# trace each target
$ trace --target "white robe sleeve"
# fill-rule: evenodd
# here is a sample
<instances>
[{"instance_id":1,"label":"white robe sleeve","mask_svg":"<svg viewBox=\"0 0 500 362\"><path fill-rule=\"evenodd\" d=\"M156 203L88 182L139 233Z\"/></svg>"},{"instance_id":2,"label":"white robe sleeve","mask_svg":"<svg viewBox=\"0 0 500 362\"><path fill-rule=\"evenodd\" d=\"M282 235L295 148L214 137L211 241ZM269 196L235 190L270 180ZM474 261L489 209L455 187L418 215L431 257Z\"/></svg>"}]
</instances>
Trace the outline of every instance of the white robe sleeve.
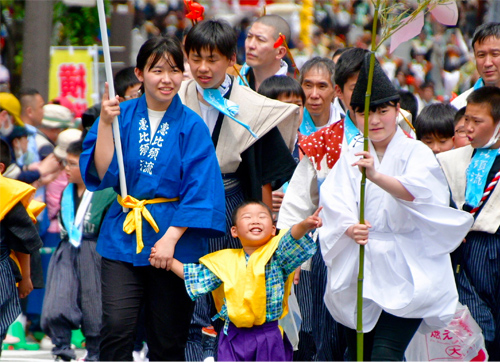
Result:
<instances>
[{"instance_id":1,"label":"white robe sleeve","mask_svg":"<svg viewBox=\"0 0 500 362\"><path fill-rule=\"evenodd\" d=\"M405 157L395 158L395 162L404 162L405 166L401 165L404 170L403 174L399 176L395 176L402 184L414 197L414 202L421 202L430 203L448 206L450 199L446 179L433 153L428 147L422 144L415 147L408 147L405 151L409 153Z\"/></svg>"},{"instance_id":2,"label":"white robe sleeve","mask_svg":"<svg viewBox=\"0 0 500 362\"><path fill-rule=\"evenodd\" d=\"M289 228L303 220L314 213L317 209L319 200L318 189L317 174L312 163L308 157L303 157L296 169L289 184L279 213L277 228Z\"/></svg>"},{"instance_id":3,"label":"white robe sleeve","mask_svg":"<svg viewBox=\"0 0 500 362\"><path fill-rule=\"evenodd\" d=\"M324 206L321 215L323 222L323 227L319 229L319 235L321 250L325 263L328 268L333 268L340 273L331 276L333 284L342 289L347 287L353 271L357 266L359 247L352 238L348 237L345 233L350 226L359 223L359 214L357 202L357 193L354 187L359 186L359 182L353 181L352 178L357 178L354 172L359 173L358 169L353 170L349 162L347 155L343 155L329 174L321 187L320 196L320 206ZM339 281L343 280L342 285L336 285L335 280Z\"/></svg>"}]
</instances>

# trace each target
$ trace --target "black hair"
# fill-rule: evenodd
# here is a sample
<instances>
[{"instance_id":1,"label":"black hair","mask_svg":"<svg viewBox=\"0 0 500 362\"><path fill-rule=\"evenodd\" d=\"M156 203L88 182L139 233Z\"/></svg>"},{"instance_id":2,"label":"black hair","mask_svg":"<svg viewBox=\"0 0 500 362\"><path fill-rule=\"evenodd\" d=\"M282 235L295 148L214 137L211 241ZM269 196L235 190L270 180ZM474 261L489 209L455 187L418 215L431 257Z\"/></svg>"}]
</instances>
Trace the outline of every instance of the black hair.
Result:
<instances>
[{"instance_id":1,"label":"black hair","mask_svg":"<svg viewBox=\"0 0 500 362\"><path fill-rule=\"evenodd\" d=\"M412 116L412 123L416 121L417 116L418 112L418 102L414 94L408 91L403 90L399 90L398 92L400 97L400 104L401 108L409 112Z\"/></svg>"},{"instance_id":2,"label":"black hair","mask_svg":"<svg viewBox=\"0 0 500 362\"><path fill-rule=\"evenodd\" d=\"M278 99L281 95L288 96L297 96L301 98L304 106L306 98L305 94L299 82L291 77L285 76L273 76L264 80L261 84L258 90L258 93L268 98L273 99Z\"/></svg>"},{"instance_id":3,"label":"black hair","mask_svg":"<svg viewBox=\"0 0 500 362\"><path fill-rule=\"evenodd\" d=\"M395 107L399 104L399 100L393 100L379 104L370 106L369 111L372 112L376 112L377 109L387 107ZM360 105L356 106L351 103L352 108L353 106L353 111L356 113L360 113L364 112L364 105Z\"/></svg>"},{"instance_id":4,"label":"black hair","mask_svg":"<svg viewBox=\"0 0 500 362\"><path fill-rule=\"evenodd\" d=\"M101 109L101 103L97 103L90 107L83 113L81 117L82 121L82 125L84 129L90 129L95 121L100 115Z\"/></svg>"},{"instance_id":5,"label":"black hair","mask_svg":"<svg viewBox=\"0 0 500 362\"><path fill-rule=\"evenodd\" d=\"M434 90L435 86L434 82L430 81L426 81L422 83L419 88L422 90L426 88L432 87Z\"/></svg>"},{"instance_id":6,"label":"black hair","mask_svg":"<svg viewBox=\"0 0 500 362\"><path fill-rule=\"evenodd\" d=\"M344 86L350 78L360 72L365 54L368 53L368 50L355 47L356 48L350 48L343 52L337 61L334 72L335 74L334 78L335 84L339 86L343 92Z\"/></svg>"},{"instance_id":7,"label":"black hair","mask_svg":"<svg viewBox=\"0 0 500 362\"><path fill-rule=\"evenodd\" d=\"M247 199L242 202L236 206L236 207L233 211L231 217L232 226L235 226L237 221L237 215L239 210L248 205L257 204L263 206L268 211L272 221L273 217L272 211L267 204L266 204L260 200L256 199Z\"/></svg>"},{"instance_id":8,"label":"black hair","mask_svg":"<svg viewBox=\"0 0 500 362\"><path fill-rule=\"evenodd\" d=\"M311 70L316 68L324 70L330 74L330 80L333 87L335 84L335 63L331 59L324 57L315 57L305 62L301 68L300 75L300 79L299 81L302 86L305 74Z\"/></svg>"},{"instance_id":9,"label":"black hair","mask_svg":"<svg viewBox=\"0 0 500 362\"><path fill-rule=\"evenodd\" d=\"M193 26L191 25L189 25L185 27L182 32L182 39L183 39L187 36L188 32L192 29Z\"/></svg>"},{"instance_id":10,"label":"black hair","mask_svg":"<svg viewBox=\"0 0 500 362\"><path fill-rule=\"evenodd\" d=\"M33 88L22 88L19 92L17 99L18 98L19 99L21 106L21 110L23 110L27 107L33 105L32 102L34 98L33 97L37 95L40 95L40 93L37 89Z\"/></svg>"},{"instance_id":11,"label":"black hair","mask_svg":"<svg viewBox=\"0 0 500 362\"><path fill-rule=\"evenodd\" d=\"M464 116L465 115L466 107L462 107L456 112L453 123L455 128L456 126L459 122Z\"/></svg>"},{"instance_id":12,"label":"black hair","mask_svg":"<svg viewBox=\"0 0 500 362\"><path fill-rule=\"evenodd\" d=\"M0 163L4 164L5 168L4 171L9 167L12 161L12 158L10 148L8 144L4 139L0 139Z\"/></svg>"},{"instance_id":13,"label":"black hair","mask_svg":"<svg viewBox=\"0 0 500 362\"><path fill-rule=\"evenodd\" d=\"M336 57L340 55L341 55L348 50L352 49L354 47L338 47L334 52L332 56L332 60Z\"/></svg>"},{"instance_id":14,"label":"black hair","mask_svg":"<svg viewBox=\"0 0 500 362\"><path fill-rule=\"evenodd\" d=\"M457 111L456 108L449 104L435 103L424 107L413 124L415 128L417 139L421 140L423 136L432 135L444 138L450 138L454 136L454 125L453 123L455 115Z\"/></svg>"},{"instance_id":15,"label":"black hair","mask_svg":"<svg viewBox=\"0 0 500 362\"><path fill-rule=\"evenodd\" d=\"M148 40L141 46L136 59L136 68L144 72L149 70L157 64L163 57L173 69L175 67L184 72L184 57L181 44L177 38L168 36L164 36L162 37L154 37ZM148 70L146 67L150 59L151 59ZM169 54L169 59L166 59L165 54Z\"/></svg>"},{"instance_id":16,"label":"black hair","mask_svg":"<svg viewBox=\"0 0 500 362\"><path fill-rule=\"evenodd\" d=\"M472 92L467 98L467 104L487 104L489 107L491 115L495 124L500 121L500 88L492 86L486 86L478 89Z\"/></svg>"},{"instance_id":17,"label":"black hair","mask_svg":"<svg viewBox=\"0 0 500 362\"><path fill-rule=\"evenodd\" d=\"M79 156L83 151L83 139L79 139L70 143L67 149L67 153L75 156Z\"/></svg>"},{"instance_id":18,"label":"black hair","mask_svg":"<svg viewBox=\"0 0 500 362\"><path fill-rule=\"evenodd\" d=\"M184 46L187 56L192 52L194 52L199 55L203 49L208 49L211 53L217 51L230 60L237 52L237 34L228 22L224 20L214 19L205 20L195 25L188 33L185 39Z\"/></svg>"},{"instance_id":19,"label":"black hair","mask_svg":"<svg viewBox=\"0 0 500 362\"><path fill-rule=\"evenodd\" d=\"M134 67L129 67L122 69L115 74L114 80L114 85L116 94L121 97L125 97L126 92L128 88L137 84L141 83L137 78L135 74Z\"/></svg>"},{"instance_id":20,"label":"black hair","mask_svg":"<svg viewBox=\"0 0 500 362\"><path fill-rule=\"evenodd\" d=\"M18 95L19 97L17 98L20 98L24 96L32 96L40 94L40 93L37 89L33 88L21 88Z\"/></svg>"},{"instance_id":21,"label":"black hair","mask_svg":"<svg viewBox=\"0 0 500 362\"><path fill-rule=\"evenodd\" d=\"M270 15L265 15L257 19L254 23L260 23L270 27L274 28L274 40L278 39L280 33L285 36L287 43L290 44L291 40L291 32L290 27L286 20L280 16L275 14L268 14Z\"/></svg>"},{"instance_id":22,"label":"black hair","mask_svg":"<svg viewBox=\"0 0 500 362\"><path fill-rule=\"evenodd\" d=\"M491 23L486 23L479 26L475 31L472 40L472 48L474 51L475 43L481 43L490 37L494 37L500 40L500 23L494 22L489 22Z\"/></svg>"}]
</instances>

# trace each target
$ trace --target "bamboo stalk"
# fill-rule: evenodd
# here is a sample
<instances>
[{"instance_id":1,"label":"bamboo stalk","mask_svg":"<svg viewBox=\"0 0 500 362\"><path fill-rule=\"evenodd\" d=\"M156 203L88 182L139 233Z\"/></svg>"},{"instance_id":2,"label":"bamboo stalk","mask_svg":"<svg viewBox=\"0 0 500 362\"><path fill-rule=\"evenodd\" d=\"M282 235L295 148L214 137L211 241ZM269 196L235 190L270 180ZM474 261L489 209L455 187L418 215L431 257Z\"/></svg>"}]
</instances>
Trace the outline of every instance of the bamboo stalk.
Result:
<instances>
[{"instance_id":1,"label":"bamboo stalk","mask_svg":"<svg viewBox=\"0 0 500 362\"><path fill-rule=\"evenodd\" d=\"M282 37L283 41L283 45L284 45L290 60L294 69L294 77L296 74L300 75L300 72L296 64L292 54L288 46L286 38L282 33L279 33L279 37Z\"/></svg>"},{"instance_id":2,"label":"bamboo stalk","mask_svg":"<svg viewBox=\"0 0 500 362\"><path fill-rule=\"evenodd\" d=\"M368 135L369 129L368 125L371 94L375 62L376 39L378 18L380 3L381 0L377 0L372 28L372 41L371 45L372 51L370 57L367 90L366 90L364 110L364 151L368 152ZM358 278L357 285L357 324L356 328L357 332L357 361L364 361L363 320L363 292L364 270L364 258L365 250L364 245L360 245ZM360 223L365 224L364 214L366 182L366 169L363 169L362 174L362 178L360 188Z\"/></svg>"},{"instance_id":3,"label":"bamboo stalk","mask_svg":"<svg viewBox=\"0 0 500 362\"><path fill-rule=\"evenodd\" d=\"M414 127L410 121L408 119L403 113L403 111L402 113L400 109L400 114L403 118L407 124L411 129L412 130L416 133L416 131Z\"/></svg>"},{"instance_id":4,"label":"bamboo stalk","mask_svg":"<svg viewBox=\"0 0 500 362\"><path fill-rule=\"evenodd\" d=\"M242 76L240 72L236 66L237 65L233 65L233 69L235 70L237 74L241 79L246 86L249 87L249 85L246 79Z\"/></svg>"}]
</instances>

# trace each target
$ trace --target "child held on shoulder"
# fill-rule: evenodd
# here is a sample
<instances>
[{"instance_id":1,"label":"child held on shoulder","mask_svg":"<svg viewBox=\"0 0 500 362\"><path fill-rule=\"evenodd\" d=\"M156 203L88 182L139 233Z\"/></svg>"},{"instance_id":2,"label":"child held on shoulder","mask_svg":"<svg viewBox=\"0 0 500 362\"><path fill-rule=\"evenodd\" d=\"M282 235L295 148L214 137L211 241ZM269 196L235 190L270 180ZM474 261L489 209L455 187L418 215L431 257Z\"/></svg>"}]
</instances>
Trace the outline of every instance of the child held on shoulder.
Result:
<instances>
[{"instance_id":1,"label":"child held on shoulder","mask_svg":"<svg viewBox=\"0 0 500 362\"><path fill-rule=\"evenodd\" d=\"M250 360L291 360L292 348L286 337L282 337L277 321L287 313L287 303L293 278L293 271L316 252L316 244L307 234L312 230L322 226L322 219L318 216L321 209L294 226L289 230L281 230L277 233L269 207L261 201L252 200L241 203L233 212L231 234L242 242L243 249L223 249L200 258L200 264L183 264L174 258L170 268L175 274L184 279L188 293L193 300L212 291L218 312L214 318L219 317L225 320L224 333L221 333L218 350L218 359L235 361ZM157 253L153 247L151 258Z\"/></svg>"}]
</instances>

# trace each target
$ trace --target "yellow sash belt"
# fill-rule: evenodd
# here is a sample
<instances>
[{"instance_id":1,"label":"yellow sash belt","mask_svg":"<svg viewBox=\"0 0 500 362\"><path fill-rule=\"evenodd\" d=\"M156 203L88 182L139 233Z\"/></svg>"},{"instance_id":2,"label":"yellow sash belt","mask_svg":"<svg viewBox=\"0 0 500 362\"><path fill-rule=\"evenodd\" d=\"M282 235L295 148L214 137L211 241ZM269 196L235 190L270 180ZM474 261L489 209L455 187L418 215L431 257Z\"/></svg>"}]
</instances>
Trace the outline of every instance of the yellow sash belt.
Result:
<instances>
[{"instance_id":1,"label":"yellow sash belt","mask_svg":"<svg viewBox=\"0 0 500 362\"><path fill-rule=\"evenodd\" d=\"M142 216L146 219L157 234L159 229L149 210L144 206L148 204L153 204L178 201L180 198L156 198L149 200L139 200L129 195L122 199L122 197L118 194L117 199L121 206L132 209L127 215L123 225L123 231L130 234L136 231L137 248L136 249L137 254L141 252L144 246L142 238Z\"/></svg>"}]
</instances>

